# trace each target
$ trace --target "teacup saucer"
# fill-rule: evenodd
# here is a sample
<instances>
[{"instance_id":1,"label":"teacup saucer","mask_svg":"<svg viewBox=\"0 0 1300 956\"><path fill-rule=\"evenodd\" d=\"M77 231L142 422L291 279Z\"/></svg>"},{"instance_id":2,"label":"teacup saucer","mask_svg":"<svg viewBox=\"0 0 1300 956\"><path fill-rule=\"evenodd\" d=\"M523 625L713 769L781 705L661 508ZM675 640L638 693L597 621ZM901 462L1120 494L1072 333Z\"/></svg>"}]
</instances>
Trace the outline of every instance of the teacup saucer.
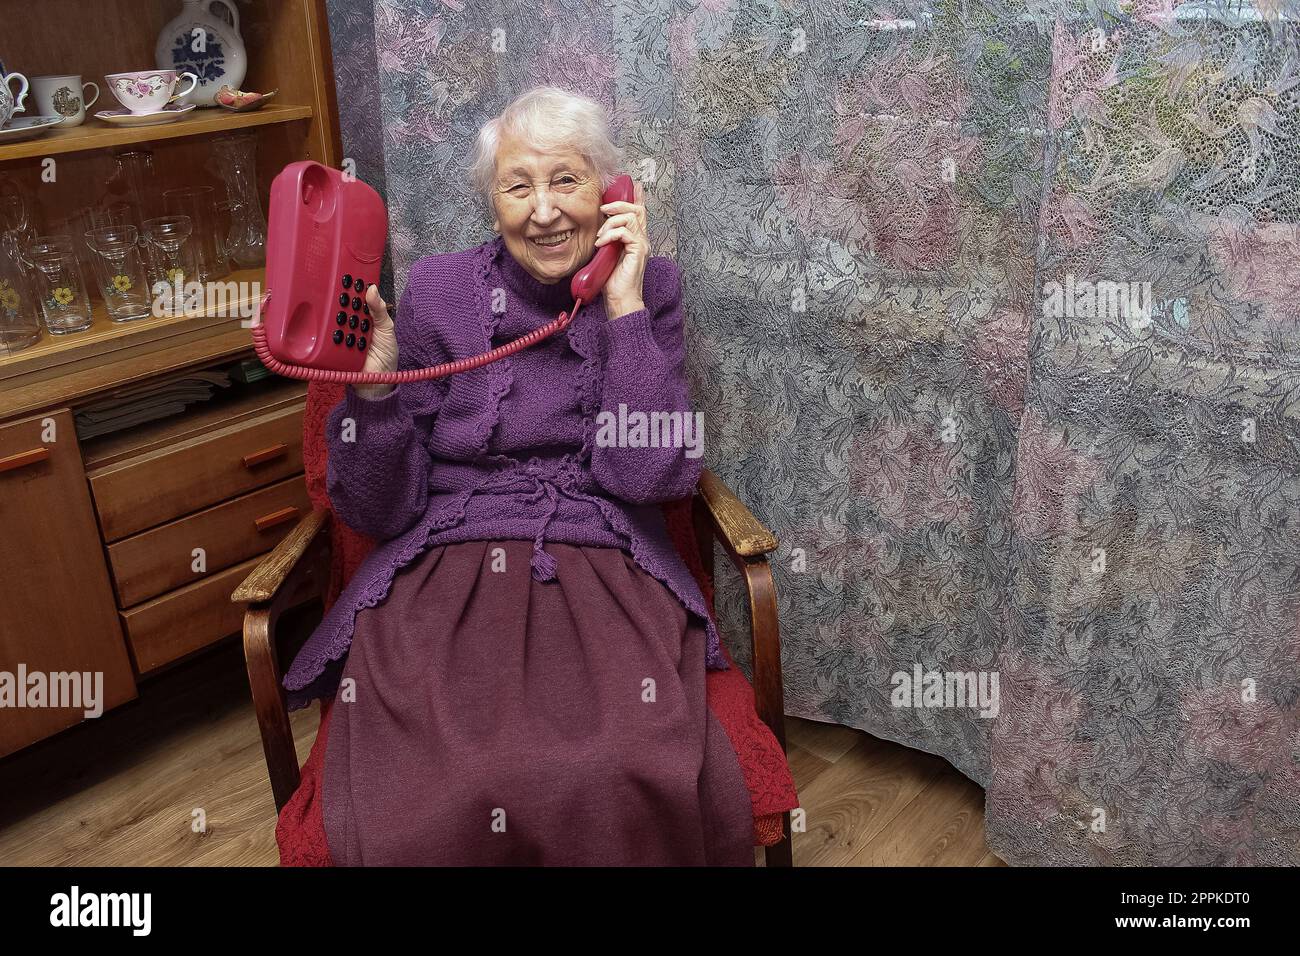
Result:
<instances>
[{"instance_id":1,"label":"teacup saucer","mask_svg":"<svg viewBox=\"0 0 1300 956\"><path fill-rule=\"evenodd\" d=\"M43 134L61 122L65 118L60 116L31 116L14 118L0 129L0 143L10 143L35 138Z\"/></svg>"},{"instance_id":2,"label":"teacup saucer","mask_svg":"<svg viewBox=\"0 0 1300 956\"><path fill-rule=\"evenodd\" d=\"M95 112L94 117L110 124L125 126L139 126L156 125L173 122L196 108L195 103L183 106L170 105L160 110L144 113L133 113L123 108L114 110Z\"/></svg>"}]
</instances>

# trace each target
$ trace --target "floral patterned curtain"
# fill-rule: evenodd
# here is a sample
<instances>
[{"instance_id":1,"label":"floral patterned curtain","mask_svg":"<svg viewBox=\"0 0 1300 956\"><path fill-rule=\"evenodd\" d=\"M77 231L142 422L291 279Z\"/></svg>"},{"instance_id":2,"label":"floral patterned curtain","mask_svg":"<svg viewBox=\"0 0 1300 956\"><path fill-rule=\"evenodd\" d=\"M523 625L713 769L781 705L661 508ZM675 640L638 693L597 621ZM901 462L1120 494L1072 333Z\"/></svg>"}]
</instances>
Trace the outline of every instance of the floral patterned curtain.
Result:
<instances>
[{"instance_id":1,"label":"floral patterned curtain","mask_svg":"<svg viewBox=\"0 0 1300 956\"><path fill-rule=\"evenodd\" d=\"M1300 0L1178 3L1174 0L741 3L730 0L548 0L529 4L337 0L330 12L342 116L379 118L383 132L344 122L345 151L389 198L396 284L416 257L483 242L491 221L463 175L475 131L521 90L545 82L592 95L611 108L631 172L646 182L654 251L675 257L684 273L693 394L706 419L706 461L775 532L788 712L851 726L940 755L986 788L988 845L1015 864L1300 864L1300 426ZM744 601L734 579L724 580L718 617L739 661L746 662Z\"/></svg>"}]
</instances>

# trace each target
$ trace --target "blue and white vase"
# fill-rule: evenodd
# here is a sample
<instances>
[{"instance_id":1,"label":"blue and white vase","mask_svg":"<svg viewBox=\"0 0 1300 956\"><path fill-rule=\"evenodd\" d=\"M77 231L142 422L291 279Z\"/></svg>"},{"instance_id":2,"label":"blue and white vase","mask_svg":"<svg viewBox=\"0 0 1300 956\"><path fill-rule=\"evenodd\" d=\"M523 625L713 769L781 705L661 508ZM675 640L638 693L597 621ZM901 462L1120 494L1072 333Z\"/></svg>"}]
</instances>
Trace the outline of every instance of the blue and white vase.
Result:
<instances>
[{"instance_id":1,"label":"blue and white vase","mask_svg":"<svg viewBox=\"0 0 1300 956\"><path fill-rule=\"evenodd\" d=\"M239 12L229 0L183 0L182 12L166 25L160 33L155 52L157 68L192 72L200 79L193 91L176 102L185 105L192 104L202 107L215 107L217 93L224 84L239 90L247 72L246 50L239 29ZM229 12L232 23L214 14L210 8L219 6Z\"/></svg>"}]
</instances>

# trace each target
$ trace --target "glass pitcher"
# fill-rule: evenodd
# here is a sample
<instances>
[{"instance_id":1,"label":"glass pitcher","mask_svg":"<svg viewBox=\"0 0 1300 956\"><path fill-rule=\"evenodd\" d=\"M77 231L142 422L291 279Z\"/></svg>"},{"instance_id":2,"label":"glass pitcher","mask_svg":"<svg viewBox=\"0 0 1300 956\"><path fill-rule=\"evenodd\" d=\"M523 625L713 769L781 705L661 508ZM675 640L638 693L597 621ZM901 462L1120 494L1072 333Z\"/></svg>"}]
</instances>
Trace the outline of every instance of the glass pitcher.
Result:
<instances>
[{"instance_id":1,"label":"glass pitcher","mask_svg":"<svg viewBox=\"0 0 1300 956\"><path fill-rule=\"evenodd\" d=\"M255 268L264 265L267 223L261 204L257 181L256 164L257 135L250 133L237 133L214 138L212 142L213 154L208 168L222 177L225 182L230 223L225 240L227 256L240 268Z\"/></svg>"},{"instance_id":2,"label":"glass pitcher","mask_svg":"<svg viewBox=\"0 0 1300 956\"><path fill-rule=\"evenodd\" d=\"M109 204L126 203L130 210L130 224L142 229L144 221L161 214L157 194L157 176L153 162L153 154L146 150L130 150L114 156L116 167L107 184Z\"/></svg>"},{"instance_id":3,"label":"glass pitcher","mask_svg":"<svg viewBox=\"0 0 1300 956\"><path fill-rule=\"evenodd\" d=\"M26 348L39 340L41 331L40 309L34 294L30 274L20 254L20 238L16 232L7 230L0 234L0 358Z\"/></svg>"}]
</instances>

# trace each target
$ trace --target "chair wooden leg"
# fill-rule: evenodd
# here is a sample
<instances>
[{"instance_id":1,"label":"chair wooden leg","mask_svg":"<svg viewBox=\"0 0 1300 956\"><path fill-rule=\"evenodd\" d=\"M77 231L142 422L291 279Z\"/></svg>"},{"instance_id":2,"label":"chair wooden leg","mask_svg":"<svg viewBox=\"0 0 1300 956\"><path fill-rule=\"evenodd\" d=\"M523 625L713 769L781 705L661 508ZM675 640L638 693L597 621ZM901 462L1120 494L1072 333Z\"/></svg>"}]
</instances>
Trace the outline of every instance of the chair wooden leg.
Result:
<instances>
[{"instance_id":1,"label":"chair wooden leg","mask_svg":"<svg viewBox=\"0 0 1300 956\"><path fill-rule=\"evenodd\" d=\"M769 561L765 557L744 560L743 568L750 605L754 691L756 711L772 731L783 751L787 751L784 716L784 698L776 594ZM790 812L782 814L782 837L779 842L764 849L767 867L793 867Z\"/></svg>"},{"instance_id":2,"label":"chair wooden leg","mask_svg":"<svg viewBox=\"0 0 1300 956\"><path fill-rule=\"evenodd\" d=\"M251 692L262 738L263 747L277 812L282 809L300 784L300 773L291 725L288 716L285 693L279 681L279 670L274 635L274 622L279 613L267 606L250 606L245 613L244 628L244 647Z\"/></svg>"},{"instance_id":3,"label":"chair wooden leg","mask_svg":"<svg viewBox=\"0 0 1300 956\"><path fill-rule=\"evenodd\" d=\"M782 669L776 594L769 561L765 558L745 560L743 570L749 598L752 651L753 685L757 712L772 731L784 751L786 747Z\"/></svg>"},{"instance_id":4,"label":"chair wooden leg","mask_svg":"<svg viewBox=\"0 0 1300 956\"><path fill-rule=\"evenodd\" d=\"M325 525L320 513L313 513L313 522L301 524L304 544L291 559L292 565L268 594L260 592L247 580L233 598L246 605L243 636L247 672L277 812L281 810L300 784L300 772L279 661L277 626L283 612L306 601L322 597L329 577L330 538L321 532ZM241 591L246 591L255 599L249 600ZM268 576L277 570L267 567Z\"/></svg>"},{"instance_id":5,"label":"chair wooden leg","mask_svg":"<svg viewBox=\"0 0 1300 956\"><path fill-rule=\"evenodd\" d=\"M784 701L778 612L775 587L767 554L743 554L729 542L703 495L697 495L693 501L692 518L702 566L714 582L714 544L715 536L745 580L749 602L752 656L752 683L757 713L772 731L783 751L787 749L784 716ZM779 843L765 848L765 861L768 866L793 866L790 812L783 815L783 833Z\"/></svg>"}]
</instances>

